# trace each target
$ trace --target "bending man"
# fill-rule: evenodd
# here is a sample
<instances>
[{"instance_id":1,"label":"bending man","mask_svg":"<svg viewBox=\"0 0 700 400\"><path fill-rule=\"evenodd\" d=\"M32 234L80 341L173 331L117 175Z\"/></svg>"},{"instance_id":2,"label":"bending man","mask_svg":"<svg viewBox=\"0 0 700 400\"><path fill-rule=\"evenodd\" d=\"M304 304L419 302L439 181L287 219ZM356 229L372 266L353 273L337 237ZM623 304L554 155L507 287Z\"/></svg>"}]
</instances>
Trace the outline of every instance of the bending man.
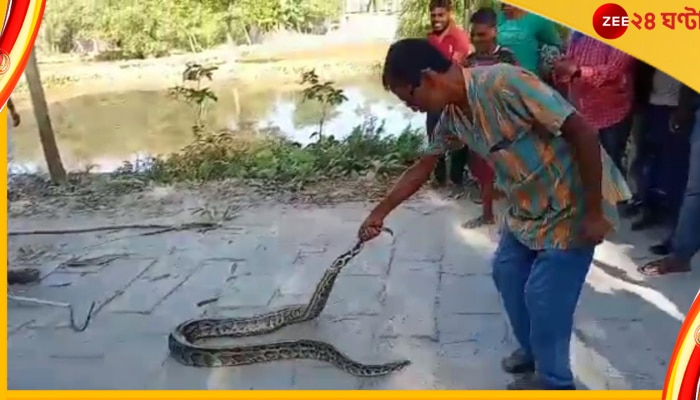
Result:
<instances>
[{"instance_id":1,"label":"bending man","mask_svg":"<svg viewBox=\"0 0 700 400\"><path fill-rule=\"evenodd\" d=\"M504 369L511 373L537 371L509 384L509 389L575 389L569 358L569 348L574 312L595 248L617 223L615 203L629 197L629 191L619 171L601 148L596 130L560 95L529 71L507 64L466 69L449 61L424 39L405 39L393 44L388 51L383 72L383 85L413 109L425 112L442 112L427 154L406 171L385 199L378 204L362 224L358 233L361 240L368 240L378 235L385 219L391 211L412 195L427 181L440 155L448 148L458 148L465 145L493 163L498 186L504 189L509 203L506 221L493 262L493 277L520 348L503 362Z\"/></svg>"}]
</instances>

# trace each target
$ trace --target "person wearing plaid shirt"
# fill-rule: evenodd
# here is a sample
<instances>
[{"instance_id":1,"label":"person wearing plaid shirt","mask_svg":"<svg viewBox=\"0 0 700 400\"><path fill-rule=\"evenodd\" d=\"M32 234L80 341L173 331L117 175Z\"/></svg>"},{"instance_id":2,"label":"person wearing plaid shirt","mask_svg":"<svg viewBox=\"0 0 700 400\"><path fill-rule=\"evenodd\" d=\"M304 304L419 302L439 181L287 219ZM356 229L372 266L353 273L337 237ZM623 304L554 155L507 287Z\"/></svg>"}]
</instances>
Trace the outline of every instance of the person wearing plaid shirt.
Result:
<instances>
[{"instance_id":1,"label":"person wearing plaid shirt","mask_svg":"<svg viewBox=\"0 0 700 400\"><path fill-rule=\"evenodd\" d=\"M616 165L624 173L623 159L632 127L632 108L634 100L634 58L602 42L578 32L573 32L564 58L554 63L555 80L568 86L569 99L579 112L598 130L601 143Z\"/></svg>"},{"instance_id":2,"label":"person wearing plaid shirt","mask_svg":"<svg viewBox=\"0 0 700 400\"><path fill-rule=\"evenodd\" d=\"M597 244L601 243L617 222L616 203L629 197L629 191L620 172L601 149L596 130L562 96L532 73L520 67L507 64L469 68L452 63L424 39L403 39L389 47L382 78L384 86L415 111L443 112L426 154L405 171L392 190L369 214L359 228L358 236L363 242L380 235L386 216L427 182L439 156L448 148L468 147L493 164L498 186L504 189L509 206L493 262L493 278L520 347L514 354L503 360L502 368L511 373L532 372L508 385L509 389L542 389L565 390L575 389L569 350L575 308Z\"/></svg>"}]
</instances>

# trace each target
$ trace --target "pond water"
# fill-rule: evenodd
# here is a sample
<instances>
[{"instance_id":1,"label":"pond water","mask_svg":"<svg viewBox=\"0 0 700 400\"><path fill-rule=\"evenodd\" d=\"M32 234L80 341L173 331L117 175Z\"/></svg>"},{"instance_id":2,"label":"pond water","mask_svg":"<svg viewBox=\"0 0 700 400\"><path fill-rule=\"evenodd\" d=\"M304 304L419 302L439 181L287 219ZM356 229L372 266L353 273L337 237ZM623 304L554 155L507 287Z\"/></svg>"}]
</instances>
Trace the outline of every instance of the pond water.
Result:
<instances>
[{"instance_id":1,"label":"pond water","mask_svg":"<svg viewBox=\"0 0 700 400\"><path fill-rule=\"evenodd\" d=\"M47 93L52 120L64 166L69 170L84 170L90 167L93 172L109 172L120 166L126 160L133 162L151 155L172 153L192 140L191 127L194 121L194 110L188 105L170 97L167 91L131 91L84 95L70 98L66 100L51 102L51 92ZM219 100L207 110L207 120L211 127L235 129L242 124L251 124L259 128L276 127L293 140L305 144L311 141L310 135L318 129L321 107L313 102L304 102L298 90L256 90L249 88L238 88L238 107L233 83L218 85L213 88ZM371 116L384 121L386 134L398 134L408 127L423 127L424 116L411 111L383 89L375 77L336 85L344 90L348 100L328 113L322 133L342 137ZM35 121L29 101L20 101L18 105L23 123L12 131L15 154L14 171L35 172L46 170Z\"/></svg>"}]
</instances>

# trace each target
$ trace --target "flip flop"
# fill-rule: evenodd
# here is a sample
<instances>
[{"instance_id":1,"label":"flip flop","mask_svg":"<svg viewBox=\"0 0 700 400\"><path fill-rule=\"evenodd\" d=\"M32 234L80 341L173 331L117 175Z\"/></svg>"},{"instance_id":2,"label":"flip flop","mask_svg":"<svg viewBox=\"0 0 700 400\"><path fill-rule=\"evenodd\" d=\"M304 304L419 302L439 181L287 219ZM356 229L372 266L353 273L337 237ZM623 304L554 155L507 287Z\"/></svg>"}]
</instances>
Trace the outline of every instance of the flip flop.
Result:
<instances>
[{"instance_id":1,"label":"flip flop","mask_svg":"<svg viewBox=\"0 0 700 400\"><path fill-rule=\"evenodd\" d=\"M656 260L650 262L644 265L637 268L638 272L648 277L653 277L676 273L690 272L690 268L679 268L676 266L673 268L669 267L669 263L673 261L668 257L667 257Z\"/></svg>"}]
</instances>

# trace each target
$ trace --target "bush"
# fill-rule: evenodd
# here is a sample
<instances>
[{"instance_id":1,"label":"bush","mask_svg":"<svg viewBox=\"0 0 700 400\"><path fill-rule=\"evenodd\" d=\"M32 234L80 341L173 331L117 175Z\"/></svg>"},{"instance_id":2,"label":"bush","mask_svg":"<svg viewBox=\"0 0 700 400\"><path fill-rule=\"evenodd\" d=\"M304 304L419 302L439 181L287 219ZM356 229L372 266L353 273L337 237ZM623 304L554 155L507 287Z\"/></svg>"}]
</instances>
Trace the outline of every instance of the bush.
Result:
<instances>
[{"instance_id":1,"label":"bush","mask_svg":"<svg viewBox=\"0 0 700 400\"><path fill-rule=\"evenodd\" d=\"M402 171L419 157L425 134L408 128L399 135L391 136L383 134L383 126L371 118L356 127L345 138L337 139L331 135L323 137L318 142L302 146L285 138L273 131L263 132L223 132L202 135L179 152L165 157L154 158L146 164L145 173L149 178L160 182L221 180L232 178L261 180L276 184L289 184L300 188L307 184L325 180L369 175L390 176Z\"/></svg>"}]
</instances>

